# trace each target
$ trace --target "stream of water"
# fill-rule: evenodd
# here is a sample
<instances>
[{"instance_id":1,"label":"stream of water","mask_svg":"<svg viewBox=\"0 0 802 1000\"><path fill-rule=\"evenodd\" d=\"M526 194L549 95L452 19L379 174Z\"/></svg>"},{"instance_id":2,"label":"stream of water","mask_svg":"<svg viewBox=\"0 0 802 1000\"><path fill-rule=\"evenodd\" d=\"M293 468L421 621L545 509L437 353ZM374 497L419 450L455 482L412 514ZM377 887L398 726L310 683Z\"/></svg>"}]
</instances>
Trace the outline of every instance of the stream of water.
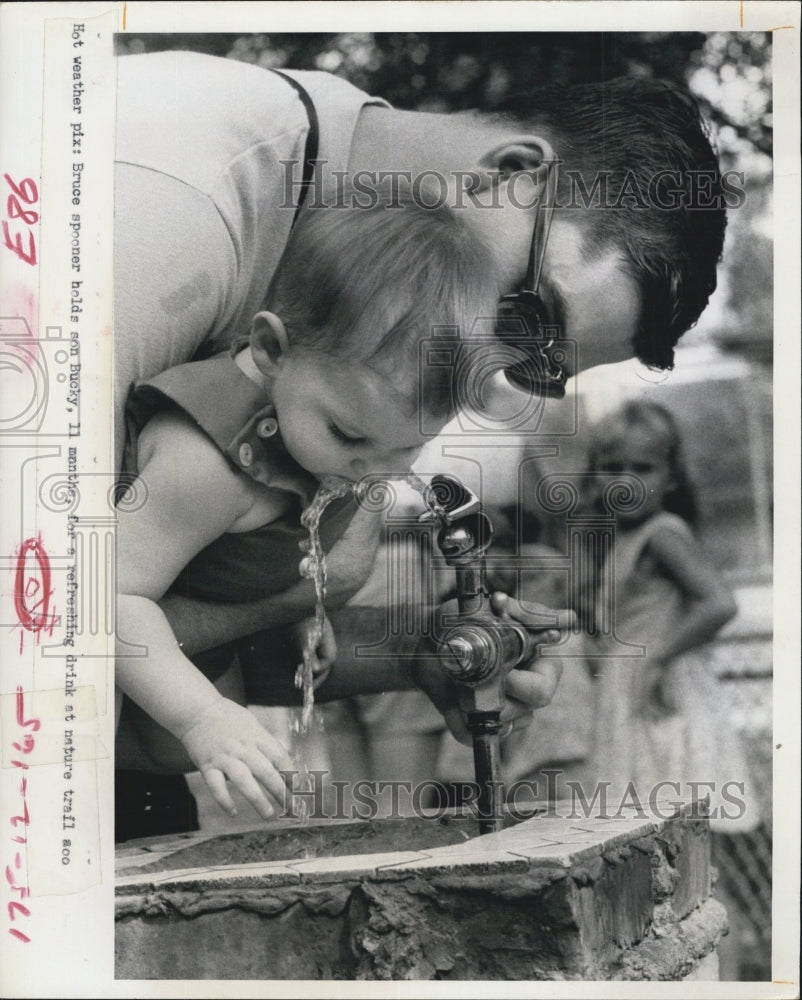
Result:
<instances>
[{"instance_id":1,"label":"stream of water","mask_svg":"<svg viewBox=\"0 0 802 1000\"><path fill-rule=\"evenodd\" d=\"M310 504L301 514L301 523L307 529L309 538L301 544L306 554L300 563L300 575L314 582L316 601L315 614L308 629L303 648L303 659L296 672L295 685L303 691L303 705L300 724L300 734L305 735L310 727L314 705L314 670L317 659L317 648L323 635L325 623L325 604L327 579L325 556L320 539L319 528L321 517L330 503L354 491L355 485L350 481L332 478L322 482Z\"/></svg>"},{"instance_id":2,"label":"stream of water","mask_svg":"<svg viewBox=\"0 0 802 1000\"><path fill-rule=\"evenodd\" d=\"M328 505L341 497L354 492L355 484L344 479L332 478L322 481L309 505L302 511L301 522L308 532L308 538L299 543L304 555L299 566L300 576L313 581L316 601L314 616L308 626L303 648L302 659L296 670L295 685L302 690L302 706L300 717L291 722L293 764L297 770L297 784L293 790L299 793L312 791L313 783L309 770L305 745L312 725L314 710L315 667L318 661L317 648L323 635L325 624L325 606L327 577L325 556L320 539L319 528L321 518ZM308 795L300 794L299 817L302 826L307 824L309 816Z\"/></svg>"},{"instance_id":3,"label":"stream of water","mask_svg":"<svg viewBox=\"0 0 802 1000\"><path fill-rule=\"evenodd\" d=\"M322 481L313 499L301 514L301 522L308 532L308 538L299 543L305 554L299 566L301 576L314 582L316 600L315 613L308 627L304 642L302 661L296 670L295 684L302 692L302 707L300 719L292 726L297 743L293 755L300 783L299 791L310 790L312 784L303 752L303 743L310 731L314 713L315 667L317 663L317 649L324 632L327 572L325 556L320 539L319 526L323 514L330 503L348 494L355 494L358 484L342 479L333 477ZM402 477L420 495L428 508L442 524L446 521L445 510L438 502L431 487L412 472ZM308 817L307 796L302 796L300 806L301 821L305 822Z\"/></svg>"},{"instance_id":4,"label":"stream of water","mask_svg":"<svg viewBox=\"0 0 802 1000\"><path fill-rule=\"evenodd\" d=\"M308 537L300 545L306 554L300 564L300 576L313 580L315 589L316 601L315 613L305 638L302 661L297 670L295 680L296 687L303 691L303 706L299 729L300 735L306 734L310 727L314 705L314 670L317 659L316 651L325 627L326 569L325 555L320 541L319 528L321 518L329 504L342 497L356 492L357 484L344 479L333 477L322 481L313 499L301 514L301 523L307 529ZM432 488L413 472L402 477L422 498L427 507L441 523L446 523L446 511L438 501Z\"/></svg>"}]
</instances>

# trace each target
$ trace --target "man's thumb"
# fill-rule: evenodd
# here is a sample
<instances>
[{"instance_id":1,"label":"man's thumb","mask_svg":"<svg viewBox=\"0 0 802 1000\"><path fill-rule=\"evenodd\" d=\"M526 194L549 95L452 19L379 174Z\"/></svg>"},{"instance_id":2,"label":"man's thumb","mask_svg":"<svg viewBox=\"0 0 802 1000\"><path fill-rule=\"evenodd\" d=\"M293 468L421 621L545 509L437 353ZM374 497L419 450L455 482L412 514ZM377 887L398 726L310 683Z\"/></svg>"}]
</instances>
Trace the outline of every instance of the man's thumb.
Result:
<instances>
[{"instance_id":1,"label":"man's thumb","mask_svg":"<svg viewBox=\"0 0 802 1000\"><path fill-rule=\"evenodd\" d=\"M462 713L458 707L454 706L445 710L444 717L447 725L451 733L458 742L468 746L472 745L472 738L469 731L466 726L464 718Z\"/></svg>"}]
</instances>

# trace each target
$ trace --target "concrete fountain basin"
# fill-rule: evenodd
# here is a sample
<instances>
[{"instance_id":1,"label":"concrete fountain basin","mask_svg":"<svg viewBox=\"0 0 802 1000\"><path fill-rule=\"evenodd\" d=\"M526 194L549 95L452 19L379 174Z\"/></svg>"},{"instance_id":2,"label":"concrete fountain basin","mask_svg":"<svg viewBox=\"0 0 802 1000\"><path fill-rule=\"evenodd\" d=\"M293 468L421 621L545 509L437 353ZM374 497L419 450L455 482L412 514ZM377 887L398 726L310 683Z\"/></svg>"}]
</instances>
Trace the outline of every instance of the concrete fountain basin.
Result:
<instances>
[{"instance_id":1,"label":"concrete fountain basin","mask_svg":"<svg viewBox=\"0 0 802 1000\"><path fill-rule=\"evenodd\" d=\"M116 977L122 979L540 980L717 978L716 946L727 926L725 909L713 898L708 821L694 817L690 806L659 802L659 815L583 816L566 803L490 835L476 836L475 820L450 813L431 819L280 821L230 835L189 834L129 842L118 848L116 899Z\"/></svg>"}]
</instances>

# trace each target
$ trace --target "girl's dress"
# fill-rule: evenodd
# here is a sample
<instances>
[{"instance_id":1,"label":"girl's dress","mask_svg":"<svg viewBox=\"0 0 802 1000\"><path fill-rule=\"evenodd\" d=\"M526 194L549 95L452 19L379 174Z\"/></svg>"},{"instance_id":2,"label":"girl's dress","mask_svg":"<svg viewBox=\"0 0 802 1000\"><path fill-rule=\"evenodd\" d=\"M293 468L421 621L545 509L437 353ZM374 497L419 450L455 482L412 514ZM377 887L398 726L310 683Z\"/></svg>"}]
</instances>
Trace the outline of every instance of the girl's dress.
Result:
<instances>
[{"instance_id":1,"label":"girl's dress","mask_svg":"<svg viewBox=\"0 0 802 1000\"><path fill-rule=\"evenodd\" d=\"M631 531L617 534L611 556L613 566L605 565L603 579L613 579L613 633L589 638L591 665L597 673L597 700L594 780L609 781L608 810L614 814L631 783L638 800L648 812L649 795L662 781L678 784L680 789L664 784L656 791L659 797L689 798L694 794L689 782L705 782L695 794L700 798L710 794L713 815L711 826L726 833L742 832L758 825L757 800L751 792L748 767L734 728L723 687L714 674L710 646L703 646L676 657L668 666L667 689L676 711L657 720L644 713L647 663L650 652L663 646L663 639L683 614L684 596L674 581L650 570L642 556L656 533L671 530L698 545L686 523L673 513L661 512ZM598 596L596 622L602 621L604 594Z\"/></svg>"}]
</instances>

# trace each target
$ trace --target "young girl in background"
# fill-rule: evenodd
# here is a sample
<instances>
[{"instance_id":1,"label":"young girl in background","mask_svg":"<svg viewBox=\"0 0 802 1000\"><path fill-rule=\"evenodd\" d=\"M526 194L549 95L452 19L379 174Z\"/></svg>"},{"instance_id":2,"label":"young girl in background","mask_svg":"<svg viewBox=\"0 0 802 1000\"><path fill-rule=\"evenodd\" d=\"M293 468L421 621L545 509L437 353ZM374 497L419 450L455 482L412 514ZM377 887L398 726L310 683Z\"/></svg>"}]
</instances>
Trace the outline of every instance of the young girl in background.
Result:
<instances>
[{"instance_id":1,"label":"young girl in background","mask_svg":"<svg viewBox=\"0 0 802 1000\"><path fill-rule=\"evenodd\" d=\"M726 710L721 686L715 675L708 643L737 610L731 591L711 567L694 534L697 515L695 496L684 463L680 434L671 412L656 404L633 400L602 421L592 439L589 462L593 494L600 504L602 491L618 477L637 477L644 495L626 511L616 510L614 545L599 570L596 590L595 625L589 640L591 661L598 676L594 769L598 782L611 781L608 798L614 812L630 783L645 809L654 788L660 797L711 797L715 825L730 832L757 821L750 813L747 768ZM696 793L689 782L700 782ZM598 627L606 621L614 627Z\"/></svg>"}]
</instances>

